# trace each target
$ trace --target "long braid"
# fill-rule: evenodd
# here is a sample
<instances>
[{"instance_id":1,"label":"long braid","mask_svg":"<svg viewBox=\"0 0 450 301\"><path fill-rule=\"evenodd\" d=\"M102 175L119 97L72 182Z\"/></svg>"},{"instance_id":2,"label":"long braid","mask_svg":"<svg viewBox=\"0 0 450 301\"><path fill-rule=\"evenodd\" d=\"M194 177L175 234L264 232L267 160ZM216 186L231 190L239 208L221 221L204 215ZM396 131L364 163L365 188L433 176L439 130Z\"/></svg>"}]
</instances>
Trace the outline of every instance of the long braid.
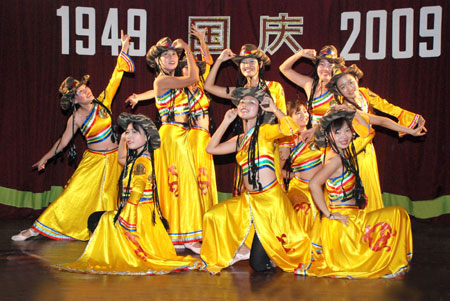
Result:
<instances>
[{"instance_id":1,"label":"long braid","mask_svg":"<svg viewBox=\"0 0 450 301\"><path fill-rule=\"evenodd\" d=\"M254 189L260 191L262 190L262 186L260 182L259 167L256 161L257 158L259 161L259 145L258 141L259 131L260 126L263 120L263 115L262 110L263 109L259 108L256 122L255 129L250 140L249 145L248 157L249 171L248 176L249 184L252 184Z\"/></svg>"},{"instance_id":2,"label":"long braid","mask_svg":"<svg viewBox=\"0 0 450 301\"><path fill-rule=\"evenodd\" d=\"M164 217L160 206L159 197L156 180L154 162L154 151L150 144L150 142L148 142L148 146L151 159L152 171L152 186L154 205L155 203L154 209L152 215L152 221L155 226L156 221L155 216L155 209L157 210L158 214L158 215L166 230L170 229L169 223L165 217Z\"/></svg>"}]
</instances>

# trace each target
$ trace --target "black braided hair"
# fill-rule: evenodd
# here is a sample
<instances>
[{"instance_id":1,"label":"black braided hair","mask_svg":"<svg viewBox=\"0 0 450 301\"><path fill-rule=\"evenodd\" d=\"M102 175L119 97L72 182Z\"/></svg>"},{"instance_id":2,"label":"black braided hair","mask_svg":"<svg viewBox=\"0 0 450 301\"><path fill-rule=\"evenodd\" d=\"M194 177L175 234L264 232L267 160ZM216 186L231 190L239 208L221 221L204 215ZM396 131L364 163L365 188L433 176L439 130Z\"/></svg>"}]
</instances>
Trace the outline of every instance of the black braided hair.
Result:
<instances>
[{"instance_id":1,"label":"black braided hair","mask_svg":"<svg viewBox=\"0 0 450 301\"><path fill-rule=\"evenodd\" d=\"M345 118L340 118L333 121L330 126L326 129L326 133L329 144L333 151L340 155L342 166L342 175L348 170L355 175L355 186L353 191L353 195L355 199L356 205L360 208L364 208L367 202L367 199L359 172L359 167L355 148L353 142L345 149L343 153L339 150L330 132L340 129L345 122L351 129L353 125ZM343 192L345 198L347 195L344 189ZM343 187L343 176L341 180L341 184Z\"/></svg>"},{"instance_id":2,"label":"black braided hair","mask_svg":"<svg viewBox=\"0 0 450 301\"><path fill-rule=\"evenodd\" d=\"M164 217L161 210L158 193L156 181L155 171L154 164L154 150L151 145L150 138L149 140L150 135L146 133L147 141L143 149L139 153L135 150L128 150L126 163L119 179L118 209L116 214L114 217L114 223L116 223L119 217L121 212L125 205L129 197L128 193L126 197L123 197L123 180L127 175L128 170L128 166L131 162L131 169L128 181L126 190L128 191L130 188L131 180L133 172L134 165L137 159L142 156L145 151L148 151L150 155L152 168L152 189L153 193L154 209L152 215L152 222L154 226L156 223L156 210L160 219L166 230L169 230L169 223ZM136 123L132 123L134 128L137 130L136 126L141 126Z\"/></svg>"},{"instance_id":3,"label":"black braided hair","mask_svg":"<svg viewBox=\"0 0 450 301\"><path fill-rule=\"evenodd\" d=\"M319 81L319 79L317 71L320 59L319 61L318 59L314 65L313 73L312 77L313 81L311 88L309 97L307 100L307 110L309 114L309 120L307 126L308 129L312 127L312 120L313 110L312 105L315 93L316 93L317 88Z\"/></svg>"},{"instance_id":4,"label":"black braided hair","mask_svg":"<svg viewBox=\"0 0 450 301\"><path fill-rule=\"evenodd\" d=\"M260 127L263 122L264 113L259 106L255 128L249 143L248 160L249 169L248 178L249 184L251 184L254 189L258 189L258 191L262 191L262 186L260 182L259 171L258 164L256 163L256 159L259 158L259 148L258 141L259 131Z\"/></svg>"}]
</instances>

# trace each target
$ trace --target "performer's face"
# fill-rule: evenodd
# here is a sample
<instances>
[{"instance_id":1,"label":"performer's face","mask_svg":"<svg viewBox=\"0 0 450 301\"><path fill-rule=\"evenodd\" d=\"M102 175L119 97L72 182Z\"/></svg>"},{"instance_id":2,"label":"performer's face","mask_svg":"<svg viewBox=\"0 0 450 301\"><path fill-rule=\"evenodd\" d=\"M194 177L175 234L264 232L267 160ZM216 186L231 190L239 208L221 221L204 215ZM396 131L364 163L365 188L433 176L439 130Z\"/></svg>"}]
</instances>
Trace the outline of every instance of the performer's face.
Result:
<instances>
[{"instance_id":1,"label":"performer's face","mask_svg":"<svg viewBox=\"0 0 450 301\"><path fill-rule=\"evenodd\" d=\"M245 120L251 119L256 117L258 112L259 106L259 101L255 98L251 96L244 96L240 101L237 107L238 111L238 116L241 118Z\"/></svg>"},{"instance_id":2,"label":"performer's face","mask_svg":"<svg viewBox=\"0 0 450 301\"><path fill-rule=\"evenodd\" d=\"M160 60L161 68L169 72L175 70L178 64L178 60L179 60L177 52L175 50L169 49L161 54L159 60Z\"/></svg>"},{"instance_id":3,"label":"performer's face","mask_svg":"<svg viewBox=\"0 0 450 301\"><path fill-rule=\"evenodd\" d=\"M94 97L90 88L83 84L79 87L77 89L75 97L75 103L78 104L84 104L92 102L92 101L94 98Z\"/></svg>"},{"instance_id":4,"label":"performer's face","mask_svg":"<svg viewBox=\"0 0 450 301\"><path fill-rule=\"evenodd\" d=\"M340 128L333 128L331 132L331 136L332 135L337 147L342 150L347 148L351 142L353 138L353 134L352 130L347 123L345 120Z\"/></svg>"},{"instance_id":5,"label":"performer's face","mask_svg":"<svg viewBox=\"0 0 450 301\"><path fill-rule=\"evenodd\" d=\"M359 89L358 81L353 75L349 74L344 75L338 79L337 83L337 87L342 94L346 97L352 100L353 100L357 97Z\"/></svg>"},{"instance_id":6,"label":"performer's face","mask_svg":"<svg viewBox=\"0 0 450 301\"><path fill-rule=\"evenodd\" d=\"M240 65L240 69L242 74L246 77L250 77L251 78L256 77L260 76L259 75L260 64L258 64L259 61L255 58L246 58L241 60Z\"/></svg>"},{"instance_id":7,"label":"performer's face","mask_svg":"<svg viewBox=\"0 0 450 301\"><path fill-rule=\"evenodd\" d=\"M305 106L304 105L300 105L295 112L291 116L294 121L301 127L306 127L306 126L308 123L309 119L309 115L307 110Z\"/></svg>"},{"instance_id":8,"label":"performer's face","mask_svg":"<svg viewBox=\"0 0 450 301\"><path fill-rule=\"evenodd\" d=\"M127 128L125 132L125 137L127 145L129 149L136 150L140 151L144 146L146 142L146 137L145 133L141 127L137 126L133 127L133 123L130 123Z\"/></svg>"},{"instance_id":9,"label":"performer's face","mask_svg":"<svg viewBox=\"0 0 450 301\"><path fill-rule=\"evenodd\" d=\"M317 69L317 73L320 80L325 83L328 83L332 77L332 69L334 65L334 64L325 59L321 59L318 64Z\"/></svg>"}]
</instances>

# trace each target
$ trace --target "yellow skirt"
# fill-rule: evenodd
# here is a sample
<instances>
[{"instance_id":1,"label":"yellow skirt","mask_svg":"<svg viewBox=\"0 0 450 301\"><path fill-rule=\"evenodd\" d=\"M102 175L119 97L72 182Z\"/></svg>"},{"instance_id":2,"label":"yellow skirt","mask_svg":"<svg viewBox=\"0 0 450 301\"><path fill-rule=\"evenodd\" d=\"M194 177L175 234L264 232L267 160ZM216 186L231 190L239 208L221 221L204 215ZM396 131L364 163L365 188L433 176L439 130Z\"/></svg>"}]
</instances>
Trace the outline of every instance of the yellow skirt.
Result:
<instances>
[{"instance_id":1,"label":"yellow skirt","mask_svg":"<svg viewBox=\"0 0 450 301\"><path fill-rule=\"evenodd\" d=\"M118 190L118 182L122 168L118 162L118 154L117 150L105 152L86 150L80 163L74 173L65 186L63 191L59 197L53 201L38 219L34 223L32 228L41 234L52 239L61 240L88 240L90 235L87 226L87 221L90 214L96 211L106 211L116 209Z\"/></svg>"},{"instance_id":2,"label":"yellow skirt","mask_svg":"<svg viewBox=\"0 0 450 301\"><path fill-rule=\"evenodd\" d=\"M345 226L341 221L323 218L320 233L320 241L314 241L315 251L313 256L315 260L304 274L312 276L323 276L345 278L400 278L409 270L409 263L412 258L412 237L409 216L402 207L388 207L367 213L353 206L347 208L335 209L331 212L338 212L349 217L349 225Z\"/></svg>"},{"instance_id":3,"label":"yellow skirt","mask_svg":"<svg viewBox=\"0 0 450 301\"><path fill-rule=\"evenodd\" d=\"M164 122L159 130L161 141L161 147L155 151L155 171L158 188L159 199L164 217L168 220L170 228L169 235L174 244L181 244L198 241L202 241L202 219L205 212L197 187L197 183L193 156L189 142L189 130L181 124L173 122Z\"/></svg>"},{"instance_id":4,"label":"yellow skirt","mask_svg":"<svg viewBox=\"0 0 450 301\"><path fill-rule=\"evenodd\" d=\"M319 217L319 211L313 201L309 188L309 181L296 177L291 179L289 184L288 197L292 204L295 211L296 211L298 219L307 233L310 233L315 220Z\"/></svg>"},{"instance_id":5,"label":"yellow skirt","mask_svg":"<svg viewBox=\"0 0 450 301\"><path fill-rule=\"evenodd\" d=\"M76 272L100 274L129 275L156 275L185 270L198 269L202 267L201 260L188 256L177 256L173 244L160 220L157 215L154 226L152 221L153 203L138 205L136 231L128 231L118 223L113 221L117 211L110 211L103 214L94 233L81 257L75 263L52 266L58 269L71 272ZM133 204L126 204L125 211L127 206L137 206Z\"/></svg>"},{"instance_id":6,"label":"yellow skirt","mask_svg":"<svg viewBox=\"0 0 450 301\"><path fill-rule=\"evenodd\" d=\"M292 272L298 268L309 264L311 257L311 242L298 221L295 212L286 195L277 181L261 192L255 193L245 193L241 195L220 203L207 212L204 217L204 238L201 250L201 256L206 264L206 269L213 273L218 273L224 268L230 265L238 250L246 240L253 227L256 232L266 253L276 265L285 271Z\"/></svg>"},{"instance_id":7,"label":"yellow skirt","mask_svg":"<svg viewBox=\"0 0 450 301\"><path fill-rule=\"evenodd\" d=\"M378 170L377 160L375 150L371 141L365 148L365 150L360 152L357 156L359 167L359 171L360 175L365 191L368 200L366 208L364 209L367 213L379 209L384 208L384 205L382 199L380 184Z\"/></svg>"},{"instance_id":8,"label":"yellow skirt","mask_svg":"<svg viewBox=\"0 0 450 301\"><path fill-rule=\"evenodd\" d=\"M192 127L189 132L189 139L190 147L193 153L194 163L199 194L202 204L203 212L207 212L211 208L218 203L217 189L213 156L206 152L206 148L211 138L208 131L200 127Z\"/></svg>"}]
</instances>

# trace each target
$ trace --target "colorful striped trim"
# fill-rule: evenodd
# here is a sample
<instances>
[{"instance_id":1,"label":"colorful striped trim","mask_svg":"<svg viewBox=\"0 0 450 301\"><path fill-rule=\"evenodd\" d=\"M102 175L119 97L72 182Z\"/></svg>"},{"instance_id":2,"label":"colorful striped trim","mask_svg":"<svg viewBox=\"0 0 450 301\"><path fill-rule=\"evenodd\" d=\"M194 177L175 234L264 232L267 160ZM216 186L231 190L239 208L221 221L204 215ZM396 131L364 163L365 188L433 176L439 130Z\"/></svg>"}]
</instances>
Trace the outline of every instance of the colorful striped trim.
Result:
<instances>
[{"instance_id":1,"label":"colorful striped trim","mask_svg":"<svg viewBox=\"0 0 450 301\"><path fill-rule=\"evenodd\" d=\"M103 155L108 155L118 151L118 147L115 148L111 150L97 150L87 149L87 151L94 154Z\"/></svg>"},{"instance_id":2,"label":"colorful striped trim","mask_svg":"<svg viewBox=\"0 0 450 301\"><path fill-rule=\"evenodd\" d=\"M130 73L134 73L135 69L135 67L134 63L130 57L126 53L122 51L120 54L120 58L121 58L126 62L128 66L128 70L124 70Z\"/></svg>"},{"instance_id":3,"label":"colorful striped trim","mask_svg":"<svg viewBox=\"0 0 450 301\"><path fill-rule=\"evenodd\" d=\"M40 233L40 234L55 240L76 240L76 239L69 236L63 234L43 224L38 220L36 220L31 228L36 231Z\"/></svg>"},{"instance_id":4,"label":"colorful striped trim","mask_svg":"<svg viewBox=\"0 0 450 301\"><path fill-rule=\"evenodd\" d=\"M84 136L86 136L94 125L97 118L99 109L99 105L96 103L94 103L94 105L91 111L86 119L83 123L80 129L80 130Z\"/></svg>"},{"instance_id":5,"label":"colorful striped trim","mask_svg":"<svg viewBox=\"0 0 450 301\"><path fill-rule=\"evenodd\" d=\"M326 185L329 197L330 202L338 202L336 201L345 202L353 199L353 190L355 186L355 175L347 170L344 174L334 178L327 179ZM344 191L347 196L344 200Z\"/></svg>"},{"instance_id":6,"label":"colorful striped trim","mask_svg":"<svg viewBox=\"0 0 450 301\"><path fill-rule=\"evenodd\" d=\"M238 151L239 153L249 142L250 141L255 129L255 127L252 127L251 129L247 131L247 132L244 136L242 141L239 146Z\"/></svg>"},{"instance_id":7,"label":"colorful striped trim","mask_svg":"<svg viewBox=\"0 0 450 301\"><path fill-rule=\"evenodd\" d=\"M275 167L274 158L268 155L264 155L257 158L255 158L255 163L259 171L260 170L266 168L268 168L274 171L275 171ZM249 172L249 162L245 162L240 166L242 167L243 175L247 175Z\"/></svg>"},{"instance_id":8,"label":"colorful striped trim","mask_svg":"<svg viewBox=\"0 0 450 301\"><path fill-rule=\"evenodd\" d=\"M134 232L136 231L136 224L132 224L128 222L123 218L120 215L118 221L120 226L127 231Z\"/></svg>"},{"instance_id":9,"label":"colorful striped trim","mask_svg":"<svg viewBox=\"0 0 450 301\"><path fill-rule=\"evenodd\" d=\"M278 183L277 178L270 183L263 187L261 191L248 191L248 194L253 195L255 195L263 193L270 190L275 187Z\"/></svg>"},{"instance_id":10,"label":"colorful striped trim","mask_svg":"<svg viewBox=\"0 0 450 301\"><path fill-rule=\"evenodd\" d=\"M181 244L193 242L197 242L202 240L202 230L197 230L199 231L195 231L186 233L169 233L169 237L171 238L173 244Z\"/></svg>"}]
</instances>

